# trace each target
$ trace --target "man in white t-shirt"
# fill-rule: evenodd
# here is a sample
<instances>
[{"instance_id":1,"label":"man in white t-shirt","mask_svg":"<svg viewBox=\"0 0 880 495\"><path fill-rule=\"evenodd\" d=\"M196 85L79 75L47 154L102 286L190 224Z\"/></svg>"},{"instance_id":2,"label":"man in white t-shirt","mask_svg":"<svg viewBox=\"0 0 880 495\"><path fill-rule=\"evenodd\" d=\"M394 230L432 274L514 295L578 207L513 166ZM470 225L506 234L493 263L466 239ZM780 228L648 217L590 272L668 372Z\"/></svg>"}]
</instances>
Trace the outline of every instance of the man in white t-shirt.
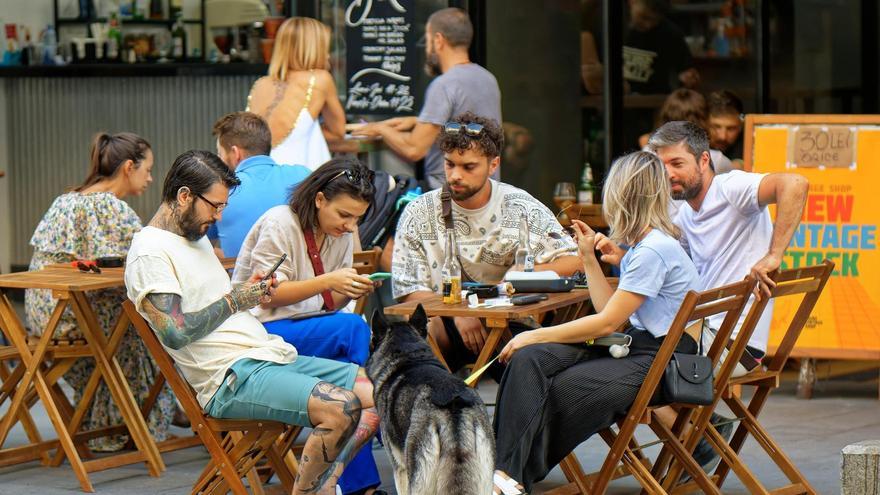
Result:
<instances>
[{"instance_id":1,"label":"man in white t-shirt","mask_svg":"<svg viewBox=\"0 0 880 495\"><path fill-rule=\"evenodd\" d=\"M519 227L522 214L528 219L531 251L535 258L535 270L552 270L562 275L570 275L582 267L575 242L568 236L549 209L525 191L489 178L500 164L500 153L503 148L503 136L498 122L467 112L446 123L437 142L445 157L445 176L452 198L451 204L463 281L498 284L514 263L514 255L519 243ZM409 301L428 298L440 293L442 284L442 265L446 254L445 223L442 213L441 188L423 195L407 206L400 219L395 238L392 266L392 289L394 298ZM474 359L484 345L487 334L478 318L457 317L452 319L433 318L428 328L453 372Z\"/></svg>"},{"instance_id":2,"label":"man in white t-shirt","mask_svg":"<svg viewBox=\"0 0 880 495\"><path fill-rule=\"evenodd\" d=\"M691 122L673 121L658 128L650 137L648 147L662 159L669 175L673 200L684 200L674 220L682 232L681 242L693 260L700 277L701 291L740 281L750 273L759 281L755 297L768 297L774 284L768 274L780 267L783 255L801 219L808 191L808 181L798 174L786 173L757 174L736 170L716 176L709 153L709 139L705 130ZM767 349L772 308L772 299L758 322L746 349L746 357L737 364L733 376L741 376L749 371L744 364L756 365ZM694 457L708 473L719 457L703 439L694 452ZM718 430L726 439L732 433L733 423L713 413L712 424L721 424ZM709 328L720 328L723 314L709 318ZM741 315L734 333L738 332L751 306L751 300ZM772 222L767 208L768 204L776 204L776 221ZM703 346L709 348L712 330L704 332Z\"/></svg>"},{"instance_id":3,"label":"man in white t-shirt","mask_svg":"<svg viewBox=\"0 0 880 495\"><path fill-rule=\"evenodd\" d=\"M230 189L240 184L232 171L212 152L190 151L177 157L163 185L163 203L149 224L133 237L126 264L125 279L128 294L197 394L198 401L208 414L216 418L266 419L315 428L306 441L294 492L334 494L342 468L379 427L370 382L358 365L298 355L296 349L270 333L247 310L267 301L274 292L275 278L264 281L262 273L256 273L246 282L233 287L204 233L220 218L228 200Z\"/></svg>"},{"instance_id":4,"label":"man in white t-shirt","mask_svg":"<svg viewBox=\"0 0 880 495\"><path fill-rule=\"evenodd\" d=\"M758 174L735 170L716 177L708 152L709 141L706 131L690 122L677 121L664 124L651 135L648 146L663 160L670 178L673 199L685 201L674 220L682 231L682 243L693 259L701 279L702 289L706 290L739 281L750 273L760 282L755 294L769 296L773 283L768 274L780 267L783 255L800 221L808 192L808 181L801 175L789 173ZM771 300L749 342L750 352L761 356L766 352L772 308ZM776 221L772 222L767 208L769 204L777 204ZM710 319L710 325L717 330L723 318L717 316ZM748 306L741 315L737 332L748 311Z\"/></svg>"}]
</instances>

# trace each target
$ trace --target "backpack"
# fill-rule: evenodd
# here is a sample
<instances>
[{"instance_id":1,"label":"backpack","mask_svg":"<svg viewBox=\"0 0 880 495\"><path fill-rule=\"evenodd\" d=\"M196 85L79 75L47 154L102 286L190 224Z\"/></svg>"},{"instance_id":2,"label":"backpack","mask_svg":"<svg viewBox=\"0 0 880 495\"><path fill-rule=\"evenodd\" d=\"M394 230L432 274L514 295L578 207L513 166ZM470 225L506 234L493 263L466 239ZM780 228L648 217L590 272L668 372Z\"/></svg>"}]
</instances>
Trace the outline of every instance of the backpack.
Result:
<instances>
[{"instance_id":1,"label":"backpack","mask_svg":"<svg viewBox=\"0 0 880 495\"><path fill-rule=\"evenodd\" d=\"M401 174L393 177L396 183L389 192L389 174L383 171L376 171L374 179L375 193L373 204L364 217L358 229L362 250L369 250L376 246L384 247L389 237L394 234L398 220L406 203L422 193L415 178Z\"/></svg>"}]
</instances>

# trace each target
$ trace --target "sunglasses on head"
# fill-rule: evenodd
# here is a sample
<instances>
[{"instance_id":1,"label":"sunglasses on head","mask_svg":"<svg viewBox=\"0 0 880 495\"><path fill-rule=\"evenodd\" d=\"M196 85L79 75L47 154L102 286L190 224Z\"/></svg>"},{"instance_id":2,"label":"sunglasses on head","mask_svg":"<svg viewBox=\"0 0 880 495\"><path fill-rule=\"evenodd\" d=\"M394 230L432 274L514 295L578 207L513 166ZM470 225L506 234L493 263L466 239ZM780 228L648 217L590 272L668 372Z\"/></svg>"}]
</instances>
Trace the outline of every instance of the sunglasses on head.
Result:
<instances>
[{"instance_id":1,"label":"sunglasses on head","mask_svg":"<svg viewBox=\"0 0 880 495\"><path fill-rule=\"evenodd\" d=\"M447 122L444 127L444 131L446 134L457 135L462 133L465 135L472 137L479 137L482 133L484 129L484 125L477 123L470 123L464 124L457 122Z\"/></svg>"},{"instance_id":2,"label":"sunglasses on head","mask_svg":"<svg viewBox=\"0 0 880 495\"><path fill-rule=\"evenodd\" d=\"M362 181L372 182L373 176L372 171L368 170L364 172L356 169L344 169L332 177L327 183L328 184L341 177L344 175L354 185L360 185Z\"/></svg>"}]
</instances>

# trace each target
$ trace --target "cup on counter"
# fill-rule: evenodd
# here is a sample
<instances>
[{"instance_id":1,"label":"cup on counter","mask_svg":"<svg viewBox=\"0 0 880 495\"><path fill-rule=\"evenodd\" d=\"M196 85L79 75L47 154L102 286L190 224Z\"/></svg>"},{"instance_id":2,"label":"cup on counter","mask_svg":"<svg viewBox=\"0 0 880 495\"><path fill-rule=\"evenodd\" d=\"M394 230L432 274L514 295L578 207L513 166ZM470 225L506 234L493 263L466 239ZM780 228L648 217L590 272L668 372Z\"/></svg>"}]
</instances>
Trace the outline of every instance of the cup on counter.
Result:
<instances>
[{"instance_id":1,"label":"cup on counter","mask_svg":"<svg viewBox=\"0 0 880 495\"><path fill-rule=\"evenodd\" d=\"M267 17L264 21L263 28L264 26L265 34L266 38L270 39L274 39L276 35L277 31L281 24L285 21L285 17Z\"/></svg>"},{"instance_id":2,"label":"cup on counter","mask_svg":"<svg viewBox=\"0 0 880 495\"><path fill-rule=\"evenodd\" d=\"M261 39L260 41L262 56L264 63L270 63L274 47L275 39Z\"/></svg>"}]
</instances>

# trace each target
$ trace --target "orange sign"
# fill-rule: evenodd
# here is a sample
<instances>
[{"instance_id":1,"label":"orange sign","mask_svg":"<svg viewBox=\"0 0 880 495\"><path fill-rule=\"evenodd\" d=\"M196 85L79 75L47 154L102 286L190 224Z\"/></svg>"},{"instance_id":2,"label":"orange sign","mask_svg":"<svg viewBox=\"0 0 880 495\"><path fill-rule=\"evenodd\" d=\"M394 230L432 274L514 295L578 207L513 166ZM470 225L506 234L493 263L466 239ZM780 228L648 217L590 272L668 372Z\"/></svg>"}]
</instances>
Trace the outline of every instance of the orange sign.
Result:
<instances>
[{"instance_id":1,"label":"orange sign","mask_svg":"<svg viewBox=\"0 0 880 495\"><path fill-rule=\"evenodd\" d=\"M835 263L835 269L804 329L792 355L819 358L880 359L880 254L878 250L877 227L880 217L880 116L779 115L767 116L747 116L747 144L752 143L746 166L756 172L797 172L809 180L810 188L803 216L783 260L783 269L817 264L827 258ZM770 352L780 341L803 296L787 296L775 302L770 338Z\"/></svg>"}]
</instances>

